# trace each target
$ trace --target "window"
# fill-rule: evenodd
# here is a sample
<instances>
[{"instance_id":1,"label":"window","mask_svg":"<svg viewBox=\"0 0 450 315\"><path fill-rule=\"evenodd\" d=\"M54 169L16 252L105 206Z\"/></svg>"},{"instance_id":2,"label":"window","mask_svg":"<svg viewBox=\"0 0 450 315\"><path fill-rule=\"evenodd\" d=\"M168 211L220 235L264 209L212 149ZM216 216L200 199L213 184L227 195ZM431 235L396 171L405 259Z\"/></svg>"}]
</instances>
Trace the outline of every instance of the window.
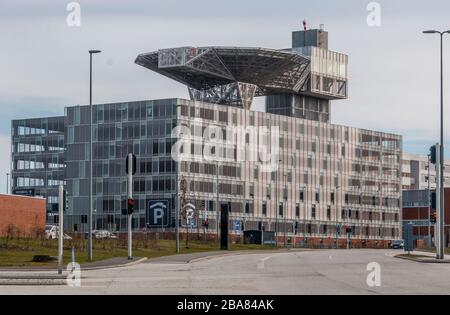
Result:
<instances>
[{"instance_id":1,"label":"window","mask_svg":"<svg viewBox=\"0 0 450 315\"><path fill-rule=\"evenodd\" d=\"M331 206L328 206L327 209L327 219L330 220L331 218Z\"/></svg>"},{"instance_id":2,"label":"window","mask_svg":"<svg viewBox=\"0 0 450 315\"><path fill-rule=\"evenodd\" d=\"M262 205L262 213L265 217L267 214L267 204L264 202Z\"/></svg>"},{"instance_id":3,"label":"window","mask_svg":"<svg viewBox=\"0 0 450 315\"><path fill-rule=\"evenodd\" d=\"M296 204L295 212L295 216L298 217L300 216L300 205L298 204Z\"/></svg>"},{"instance_id":4,"label":"window","mask_svg":"<svg viewBox=\"0 0 450 315\"><path fill-rule=\"evenodd\" d=\"M320 203L320 196L319 192L316 192L315 197L316 202L319 203Z\"/></svg>"},{"instance_id":5,"label":"window","mask_svg":"<svg viewBox=\"0 0 450 315\"><path fill-rule=\"evenodd\" d=\"M312 205L311 215L312 219L316 219L316 206L314 205Z\"/></svg>"},{"instance_id":6,"label":"window","mask_svg":"<svg viewBox=\"0 0 450 315\"><path fill-rule=\"evenodd\" d=\"M283 216L284 208L283 210L284 206L283 208L283 203L280 203L279 206L279 216Z\"/></svg>"},{"instance_id":7,"label":"window","mask_svg":"<svg viewBox=\"0 0 450 315\"><path fill-rule=\"evenodd\" d=\"M330 199L332 204L336 203L335 202L335 195L333 191L331 194L331 198Z\"/></svg>"},{"instance_id":8,"label":"window","mask_svg":"<svg viewBox=\"0 0 450 315\"><path fill-rule=\"evenodd\" d=\"M304 191L300 191L300 196L299 197L301 202L304 202Z\"/></svg>"},{"instance_id":9,"label":"window","mask_svg":"<svg viewBox=\"0 0 450 315\"><path fill-rule=\"evenodd\" d=\"M250 213L250 204L247 202L246 201L245 208L245 213L248 214Z\"/></svg>"}]
</instances>

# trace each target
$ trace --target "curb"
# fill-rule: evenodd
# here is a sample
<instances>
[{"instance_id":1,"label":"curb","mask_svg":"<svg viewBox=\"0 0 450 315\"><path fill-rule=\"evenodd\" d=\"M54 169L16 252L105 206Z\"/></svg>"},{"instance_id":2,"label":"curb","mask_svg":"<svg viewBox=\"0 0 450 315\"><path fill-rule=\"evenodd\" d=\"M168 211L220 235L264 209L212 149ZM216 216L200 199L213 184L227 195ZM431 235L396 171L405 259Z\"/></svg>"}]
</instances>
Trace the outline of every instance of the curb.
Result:
<instances>
[{"instance_id":1,"label":"curb","mask_svg":"<svg viewBox=\"0 0 450 315\"><path fill-rule=\"evenodd\" d=\"M127 263L114 265L99 266L89 267L85 267L81 266L81 270L86 271L94 270L109 269L117 268L135 265L143 262L147 260L149 258L145 257L141 258ZM56 271L58 267L52 268L38 268L40 267L34 268L17 268L11 267L13 268L0 268L0 272L47 272ZM1 280L1 276L0 274L0 278Z\"/></svg>"},{"instance_id":2,"label":"curb","mask_svg":"<svg viewBox=\"0 0 450 315\"><path fill-rule=\"evenodd\" d=\"M450 259L438 260L432 257L428 258L420 258L406 257L398 255L397 255L393 257L396 258L411 261L420 263L435 264L450 264Z\"/></svg>"},{"instance_id":3,"label":"curb","mask_svg":"<svg viewBox=\"0 0 450 315\"><path fill-rule=\"evenodd\" d=\"M87 267L83 268L83 266L81 266L81 270L84 271L96 270L109 269L119 268L124 267L136 265L148 260L148 259L149 258L145 257L140 258L140 259L123 264L113 265L105 266L91 267Z\"/></svg>"},{"instance_id":4,"label":"curb","mask_svg":"<svg viewBox=\"0 0 450 315\"><path fill-rule=\"evenodd\" d=\"M0 286L47 286L54 285L56 286L67 285L67 280L65 279L0 279Z\"/></svg>"}]
</instances>

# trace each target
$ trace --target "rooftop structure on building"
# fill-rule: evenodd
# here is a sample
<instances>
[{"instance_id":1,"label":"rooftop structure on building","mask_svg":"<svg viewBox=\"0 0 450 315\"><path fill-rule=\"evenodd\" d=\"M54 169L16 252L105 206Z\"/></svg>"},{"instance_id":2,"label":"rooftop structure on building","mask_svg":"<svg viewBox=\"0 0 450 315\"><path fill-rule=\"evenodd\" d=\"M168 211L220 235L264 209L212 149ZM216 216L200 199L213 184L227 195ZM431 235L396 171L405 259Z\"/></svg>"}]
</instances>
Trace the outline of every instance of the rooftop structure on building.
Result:
<instances>
[{"instance_id":1,"label":"rooftop structure on building","mask_svg":"<svg viewBox=\"0 0 450 315\"><path fill-rule=\"evenodd\" d=\"M187 86L191 100L241 107L250 110L255 96L266 96L266 112L326 122L330 121L330 100L346 99L348 87L347 70L348 59L346 55L328 50L328 34L324 29L293 32L292 49L279 50L264 48L234 47L183 47L164 49L139 55L135 62L140 65L177 81Z\"/></svg>"}]
</instances>

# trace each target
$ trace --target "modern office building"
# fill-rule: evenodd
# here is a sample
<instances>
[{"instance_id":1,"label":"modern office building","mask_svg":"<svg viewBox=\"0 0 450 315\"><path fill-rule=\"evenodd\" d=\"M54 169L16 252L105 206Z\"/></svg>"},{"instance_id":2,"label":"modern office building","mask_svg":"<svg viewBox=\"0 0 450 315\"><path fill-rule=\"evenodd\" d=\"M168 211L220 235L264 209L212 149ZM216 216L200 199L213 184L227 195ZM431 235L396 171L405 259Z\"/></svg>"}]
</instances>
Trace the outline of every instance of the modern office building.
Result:
<instances>
[{"instance_id":1,"label":"modern office building","mask_svg":"<svg viewBox=\"0 0 450 315\"><path fill-rule=\"evenodd\" d=\"M401 175L402 139L399 135L330 124L331 101L347 98L347 55L329 51L327 45L328 34L323 29L293 33L293 48L288 50L229 47L185 47L168 49L138 55L136 63L188 86L190 100L173 99L94 105L93 124L94 227L121 231L126 229L126 189L125 156L133 152L139 161L132 188L137 211L133 215L133 228L175 226L175 209L187 204L195 209L195 226L200 227L206 219L210 234L218 231L219 210L225 205L230 209L231 230L238 234L245 230L277 231L279 241L331 244L337 240L345 243L348 236L355 242L373 246L384 246L391 240L401 237ZM64 178L68 192L67 229L86 232L89 207L89 106L66 107L64 130ZM168 220L153 220L149 206L155 201L165 201L168 209ZM252 100L258 96L266 96L266 112L252 111ZM26 140L17 130L28 121L13 121L13 144ZM35 176L13 167L13 189L18 188L21 177ZM49 187L49 169L45 167L43 187ZM19 153L13 145L13 164L17 164ZM26 181L25 189L35 189L34 182ZM51 137L49 131L43 137Z\"/></svg>"},{"instance_id":2,"label":"modern office building","mask_svg":"<svg viewBox=\"0 0 450 315\"><path fill-rule=\"evenodd\" d=\"M430 163L429 162L428 156L424 156L420 155L404 153L403 155L402 168L402 190L417 190L436 189L436 172L435 165ZM445 183L445 187L450 187L450 161L446 161L444 165L446 171L444 171Z\"/></svg>"},{"instance_id":3,"label":"modern office building","mask_svg":"<svg viewBox=\"0 0 450 315\"><path fill-rule=\"evenodd\" d=\"M58 186L65 181L65 131L64 116L56 117L25 119L12 121L12 149L12 173L11 190L13 194L31 196L41 196L47 198L47 218L48 222L54 222L57 218L53 216L57 213L58 207Z\"/></svg>"}]
</instances>

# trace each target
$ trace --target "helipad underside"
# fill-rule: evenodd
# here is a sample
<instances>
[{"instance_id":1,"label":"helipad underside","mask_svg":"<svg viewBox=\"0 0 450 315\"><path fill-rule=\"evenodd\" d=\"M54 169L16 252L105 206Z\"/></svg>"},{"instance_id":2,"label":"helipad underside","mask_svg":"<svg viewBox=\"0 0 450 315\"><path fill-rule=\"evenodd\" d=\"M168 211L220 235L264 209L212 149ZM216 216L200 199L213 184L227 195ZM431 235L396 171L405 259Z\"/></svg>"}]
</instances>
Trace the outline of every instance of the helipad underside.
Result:
<instances>
[{"instance_id":1,"label":"helipad underside","mask_svg":"<svg viewBox=\"0 0 450 315\"><path fill-rule=\"evenodd\" d=\"M261 48L215 47L181 47L161 50L154 52L139 55L135 62L140 65L171 78L188 86L191 99L224 104L240 106L250 108L254 96L261 96L282 93L298 93L306 82L310 74L310 60L306 57L297 53Z\"/></svg>"}]
</instances>

